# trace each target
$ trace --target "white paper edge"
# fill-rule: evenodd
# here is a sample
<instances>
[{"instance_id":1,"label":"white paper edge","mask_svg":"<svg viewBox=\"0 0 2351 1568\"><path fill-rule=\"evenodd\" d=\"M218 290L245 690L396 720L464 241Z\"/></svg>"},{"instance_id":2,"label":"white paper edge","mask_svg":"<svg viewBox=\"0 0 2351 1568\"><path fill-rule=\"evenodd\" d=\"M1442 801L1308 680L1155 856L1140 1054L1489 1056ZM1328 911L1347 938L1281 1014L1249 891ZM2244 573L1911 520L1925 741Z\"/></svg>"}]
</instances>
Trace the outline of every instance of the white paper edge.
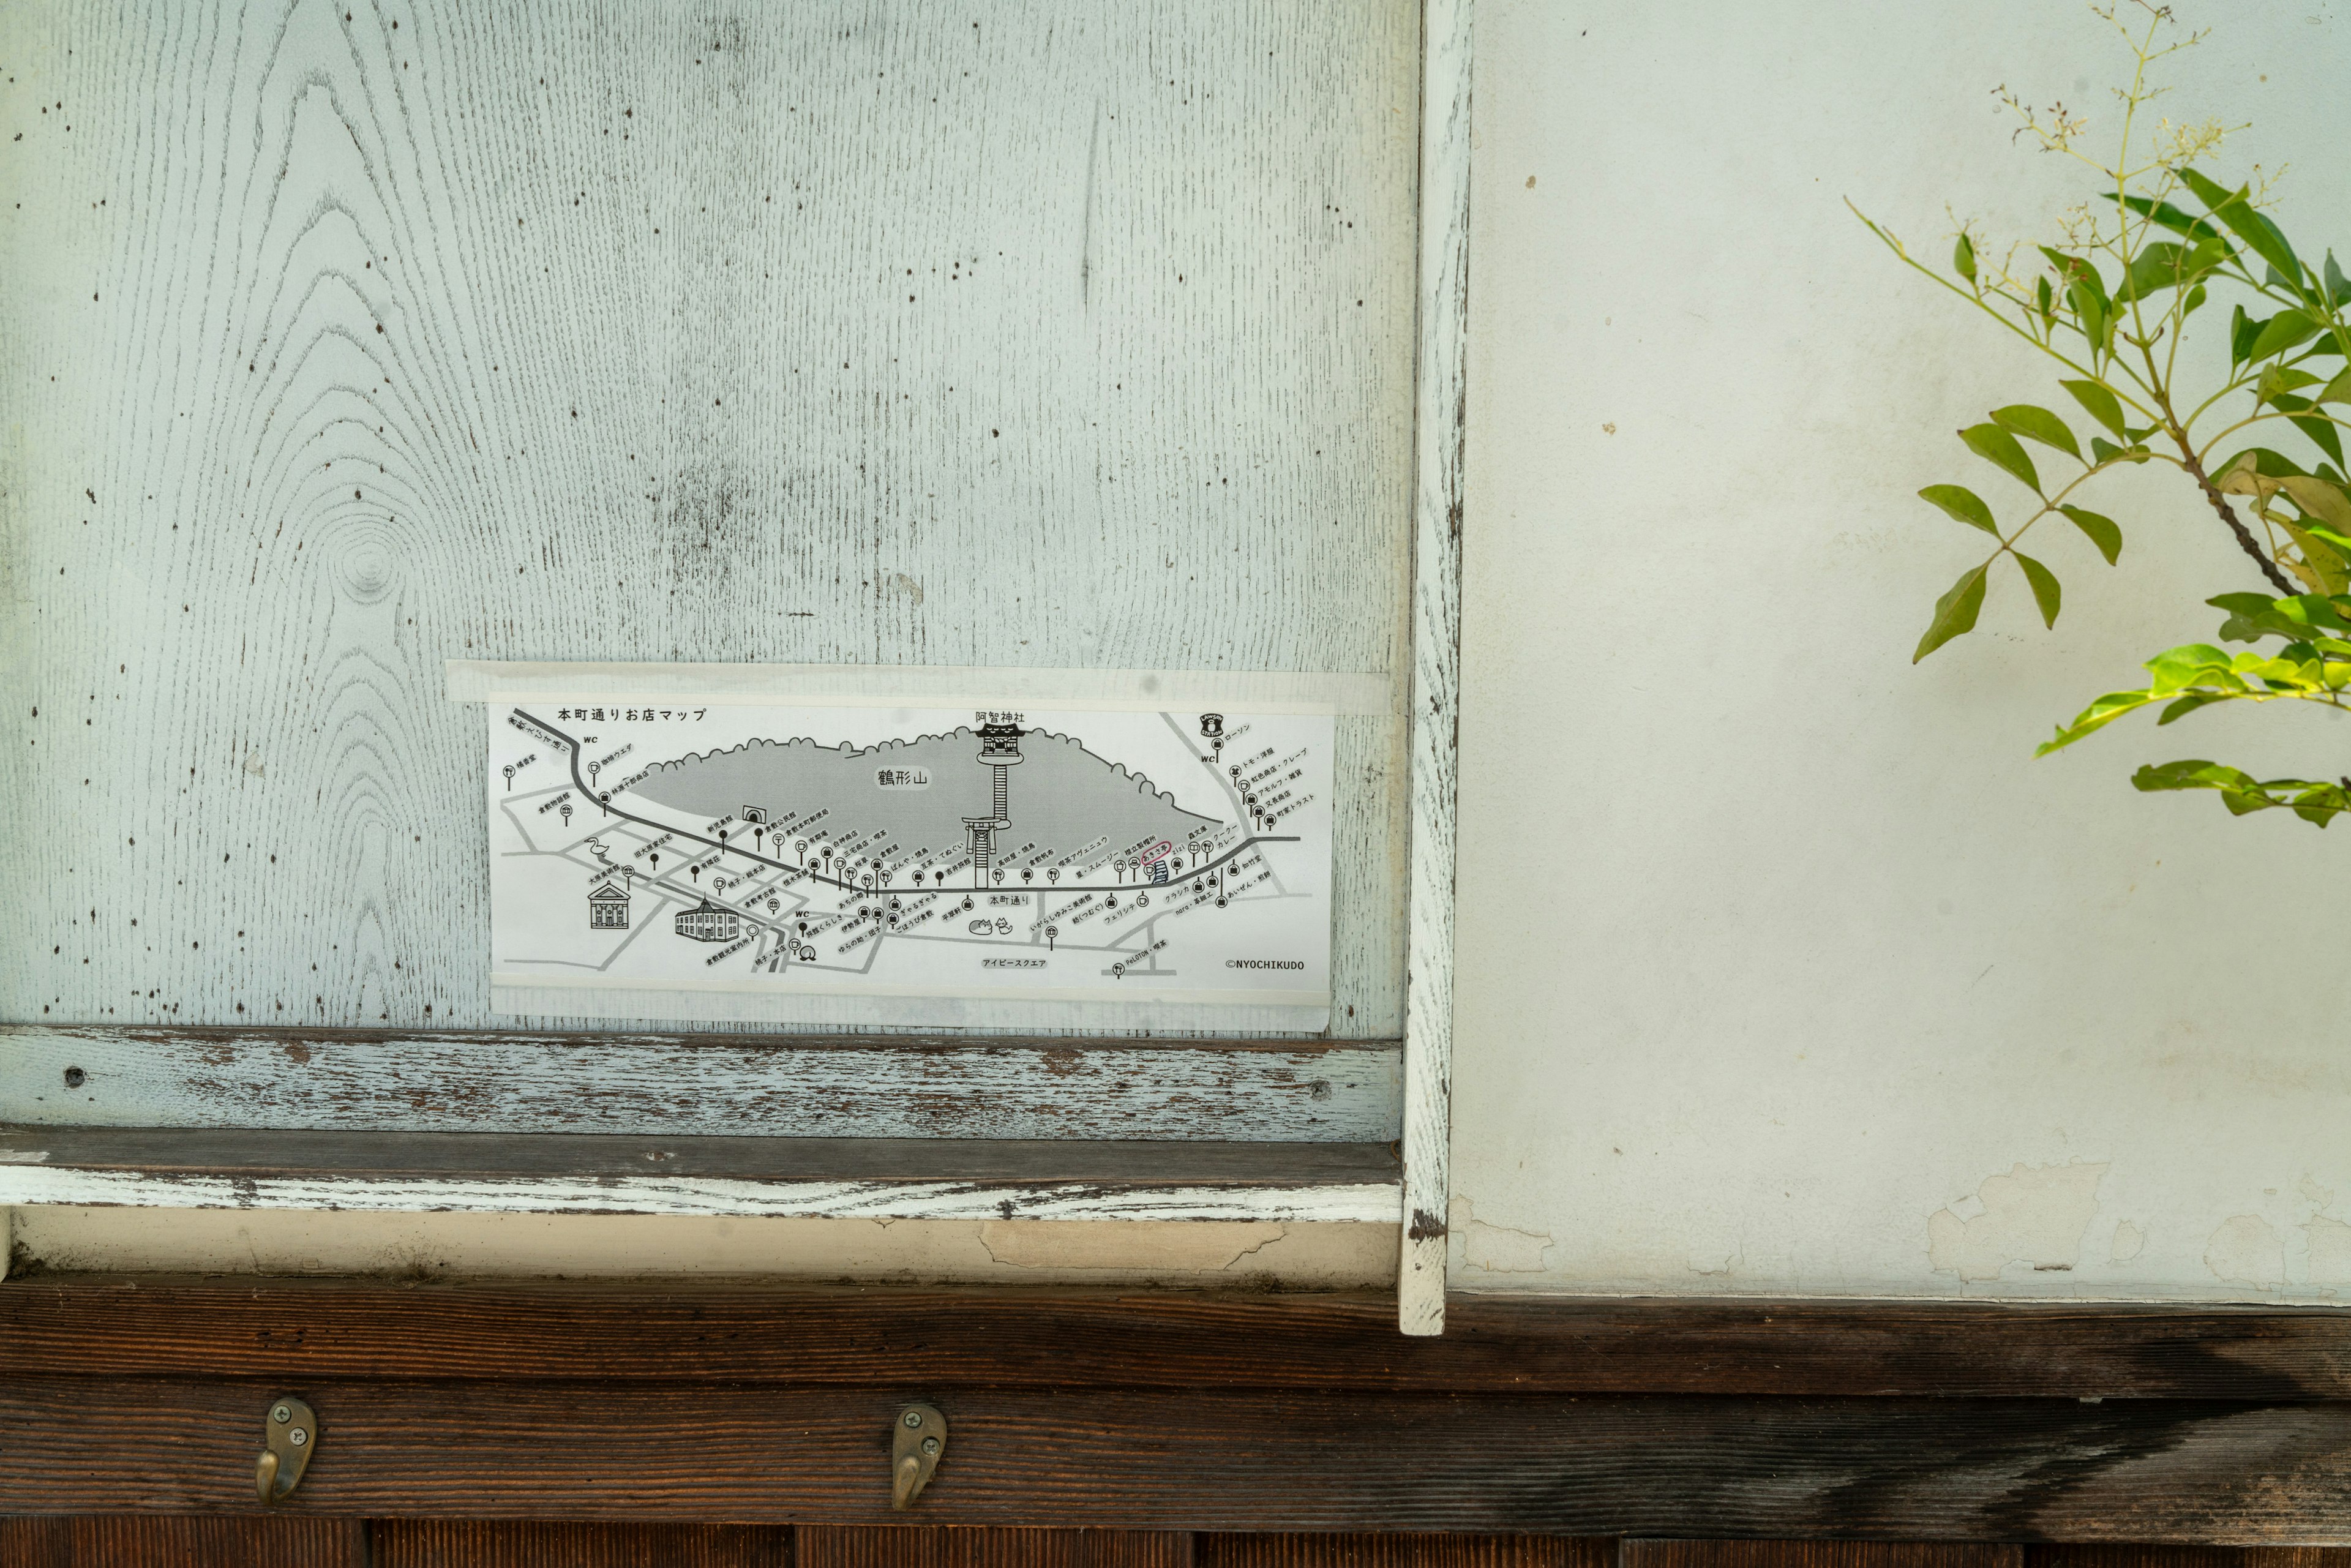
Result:
<instances>
[{"instance_id":1,"label":"white paper edge","mask_svg":"<svg viewBox=\"0 0 2351 1568\"><path fill-rule=\"evenodd\" d=\"M778 1024L826 1029L862 1026L933 1032L944 1029L976 1029L1023 1032L1044 1029L1102 1034L1160 1030L1318 1037L1329 1029L1329 993L1309 993L1294 1002L1259 1000L1238 1005L1178 1001L1156 996L1117 1000L840 994L813 992L766 993L587 984L549 987L492 976L489 1011L501 1016L626 1020Z\"/></svg>"},{"instance_id":2,"label":"white paper edge","mask_svg":"<svg viewBox=\"0 0 2351 1568\"><path fill-rule=\"evenodd\" d=\"M1228 713L1321 711L1351 716L1394 716L1392 683L1378 673L1087 670L1066 668L725 664L505 662L454 659L444 663L447 700L464 703L591 695L695 697L697 701L844 706L856 703L961 706L1008 701L1061 702L1153 710L1174 706L1212 705Z\"/></svg>"}]
</instances>

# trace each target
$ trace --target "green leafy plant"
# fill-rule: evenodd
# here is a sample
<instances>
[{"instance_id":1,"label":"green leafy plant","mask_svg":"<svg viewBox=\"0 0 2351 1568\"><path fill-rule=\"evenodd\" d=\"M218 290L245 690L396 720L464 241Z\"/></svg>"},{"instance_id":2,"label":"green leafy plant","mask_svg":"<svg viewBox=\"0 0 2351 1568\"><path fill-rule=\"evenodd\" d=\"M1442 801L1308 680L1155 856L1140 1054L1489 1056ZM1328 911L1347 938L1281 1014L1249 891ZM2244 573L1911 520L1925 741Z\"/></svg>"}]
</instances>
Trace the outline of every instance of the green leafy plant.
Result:
<instances>
[{"instance_id":1,"label":"green leafy plant","mask_svg":"<svg viewBox=\"0 0 2351 1568\"><path fill-rule=\"evenodd\" d=\"M2351 405L2351 286L2330 250L2313 265L2268 213L2271 180L2226 185L2199 171L2232 128L2150 119L2157 64L2202 38L2170 35L2171 11L2137 0L2092 7L2122 38L2135 61L2111 163L2079 149L2088 123L2059 104L2037 112L2001 89L2023 138L2095 172L2097 199L2067 214L2053 244L2012 246L1996 262L1970 225L1958 227L1949 274L1918 260L1890 229L1853 210L1898 258L2047 355L2061 371L2057 384L2090 426L2086 449L2067 420L2045 405L2011 403L1957 434L1968 449L2029 493L2005 520L1978 492L1959 484L1928 485L1920 497L1993 542L1989 554L1938 599L1913 663L1973 629L2002 559L2013 563L2046 625L2055 625L2064 595L2056 572L2019 546L2045 520L2078 532L2110 566L2125 547L2123 526L2079 503L2087 486L2114 469L2153 464L2175 468L2198 492L2274 592L2227 592L2206 601L2225 612L2220 640L2276 647L2234 653L2204 643L2171 648L2147 661L2148 685L2100 696L2037 751L2044 756L2145 706L2160 705L2159 726L2216 703L2294 701L2351 708L2351 486L2345 477L2344 408ZM2186 760L2139 768L2133 783L2141 790L2212 789L2235 815L2282 807L2321 827L2351 808L2351 779L2257 779L2219 762ZM2182 354L2191 326L2204 340L2221 329L2225 301L2226 372L2214 371L2219 352Z\"/></svg>"}]
</instances>

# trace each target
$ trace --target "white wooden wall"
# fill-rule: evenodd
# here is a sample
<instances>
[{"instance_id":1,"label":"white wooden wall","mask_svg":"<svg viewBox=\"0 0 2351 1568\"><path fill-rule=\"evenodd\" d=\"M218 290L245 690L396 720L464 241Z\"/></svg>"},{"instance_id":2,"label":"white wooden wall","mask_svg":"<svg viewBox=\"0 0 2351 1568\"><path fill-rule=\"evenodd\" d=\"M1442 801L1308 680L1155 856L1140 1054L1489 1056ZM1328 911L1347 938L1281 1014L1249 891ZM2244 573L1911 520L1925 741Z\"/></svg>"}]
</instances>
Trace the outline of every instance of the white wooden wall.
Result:
<instances>
[{"instance_id":1,"label":"white wooden wall","mask_svg":"<svg viewBox=\"0 0 2351 1568\"><path fill-rule=\"evenodd\" d=\"M153 0L145 5L18 5L0 14L5 529L5 864L0 1016L16 1021L486 1025L479 714L441 699L445 657L845 662L1389 672L1405 687L1420 21L1410 2L702 5ZM1333 1033L1392 1037L1402 1017L1405 771L1398 722L1343 720Z\"/></svg>"}]
</instances>

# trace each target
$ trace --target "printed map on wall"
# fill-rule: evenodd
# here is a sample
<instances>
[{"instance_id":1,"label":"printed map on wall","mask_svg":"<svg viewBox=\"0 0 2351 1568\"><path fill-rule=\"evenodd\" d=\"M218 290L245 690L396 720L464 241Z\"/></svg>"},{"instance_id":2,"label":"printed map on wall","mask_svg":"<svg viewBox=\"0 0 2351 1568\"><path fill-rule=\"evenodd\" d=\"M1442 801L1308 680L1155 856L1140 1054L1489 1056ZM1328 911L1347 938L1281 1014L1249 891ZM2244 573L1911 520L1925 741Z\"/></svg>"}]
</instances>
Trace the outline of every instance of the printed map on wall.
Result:
<instances>
[{"instance_id":1,"label":"printed map on wall","mask_svg":"<svg viewBox=\"0 0 2351 1568\"><path fill-rule=\"evenodd\" d=\"M675 997L712 993L1113 1001L1328 1009L1333 719L1329 713L1160 711L1019 704L982 707L734 704L585 695L492 703L487 776L494 988L638 990L647 1018L713 1016Z\"/></svg>"}]
</instances>

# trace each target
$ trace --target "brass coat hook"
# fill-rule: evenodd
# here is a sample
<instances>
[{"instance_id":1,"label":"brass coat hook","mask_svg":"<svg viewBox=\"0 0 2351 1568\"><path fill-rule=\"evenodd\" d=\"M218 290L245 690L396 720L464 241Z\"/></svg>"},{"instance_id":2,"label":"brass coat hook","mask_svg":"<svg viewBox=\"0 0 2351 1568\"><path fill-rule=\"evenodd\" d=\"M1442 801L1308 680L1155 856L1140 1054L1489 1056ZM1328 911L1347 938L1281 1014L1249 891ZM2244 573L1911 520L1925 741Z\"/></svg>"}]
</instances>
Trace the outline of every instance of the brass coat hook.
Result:
<instances>
[{"instance_id":1,"label":"brass coat hook","mask_svg":"<svg viewBox=\"0 0 2351 1568\"><path fill-rule=\"evenodd\" d=\"M915 1404L903 1411L893 1430L893 1508L901 1511L908 1509L932 1479L943 1452L947 1434L945 1417L935 1406Z\"/></svg>"},{"instance_id":2,"label":"brass coat hook","mask_svg":"<svg viewBox=\"0 0 2351 1568\"><path fill-rule=\"evenodd\" d=\"M292 1493L301 1480L317 1443L319 1427L314 1412L302 1399L284 1396L272 1403L265 1420L265 1448L258 1458L255 1480L259 1500L264 1505L277 1503Z\"/></svg>"}]
</instances>

